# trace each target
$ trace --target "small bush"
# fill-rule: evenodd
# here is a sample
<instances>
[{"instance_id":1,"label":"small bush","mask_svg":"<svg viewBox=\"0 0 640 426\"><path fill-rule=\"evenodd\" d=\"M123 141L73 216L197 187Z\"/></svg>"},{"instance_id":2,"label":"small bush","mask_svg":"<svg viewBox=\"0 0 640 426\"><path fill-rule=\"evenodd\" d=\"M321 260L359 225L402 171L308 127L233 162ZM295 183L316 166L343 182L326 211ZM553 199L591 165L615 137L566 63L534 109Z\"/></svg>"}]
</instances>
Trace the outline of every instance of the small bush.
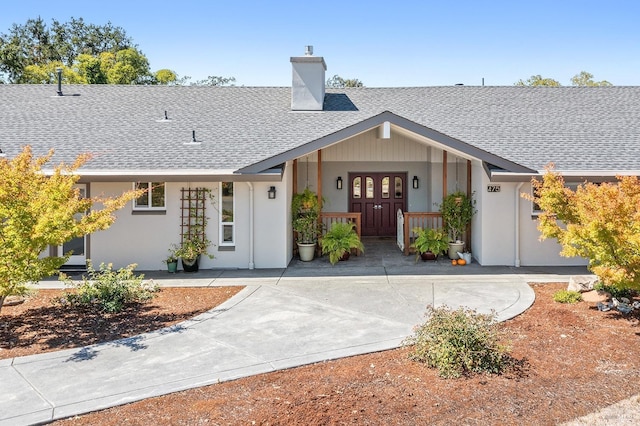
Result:
<instances>
[{"instance_id":1,"label":"small bush","mask_svg":"<svg viewBox=\"0 0 640 426\"><path fill-rule=\"evenodd\" d=\"M560 290L553 294L553 301L561 303L576 303L582 301L582 296L580 292L576 291Z\"/></svg>"},{"instance_id":2,"label":"small bush","mask_svg":"<svg viewBox=\"0 0 640 426\"><path fill-rule=\"evenodd\" d=\"M153 298L158 289L157 285L143 282L144 275L135 275L133 271L137 265L133 264L115 271L112 268L112 264L101 264L99 272L95 270L90 262L88 262L87 271L87 276L83 276L82 282L74 282L62 273L60 278L67 285L75 288L75 292L67 292L63 297L63 301L73 306L96 307L105 312L112 313L119 312L123 309L125 304L133 302L142 302Z\"/></svg>"},{"instance_id":3,"label":"small bush","mask_svg":"<svg viewBox=\"0 0 640 426\"><path fill-rule=\"evenodd\" d=\"M612 297L617 298L625 297L631 299L637 292L632 289L628 288L621 288L616 286L608 285L599 282L594 285L594 289L596 290L608 292Z\"/></svg>"},{"instance_id":4,"label":"small bush","mask_svg":"<svg viewBox=\"0 0 640 426\"><path fill-rule=\"evenodd\" d=\"M409 355L410 359L425 363L429 366L437 369L440 376L447 378L459 377L464 374L475 373L501 373L509 364L508 348L500 343L502 339L502 334L498 324L495 320L495 314L480 314L473 310L462 308L451 310L446 306L435 308L428 306L426 315L428 319L425 323L416 327L414 335L405 340L405 345L414 345Z\"/></svg>"}]
</instances>

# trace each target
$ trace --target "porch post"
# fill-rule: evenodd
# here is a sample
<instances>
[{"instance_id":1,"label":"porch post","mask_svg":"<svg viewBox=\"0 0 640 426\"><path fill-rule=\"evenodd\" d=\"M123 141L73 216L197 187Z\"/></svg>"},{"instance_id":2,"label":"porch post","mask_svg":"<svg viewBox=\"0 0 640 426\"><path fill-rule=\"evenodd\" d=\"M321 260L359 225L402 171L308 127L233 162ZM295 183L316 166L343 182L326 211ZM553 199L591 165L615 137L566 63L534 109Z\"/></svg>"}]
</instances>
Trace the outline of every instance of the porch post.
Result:
<instances>
[{"instance_id":1,"label":"porch post","mask_svg":"<svg viewBox=\"0 0 640 426\"><path fill-rule=\"evenodd\" d=\"M299 160L295 159L293 160L292 171L293 176L292 183L292 193L295 194L298 192L298 161Z\"/></svg>"},{"instance_id":2,"label":"porch post","mask_svg":"<svg viewBox=\"0 0 640 426\"><path fill-rule=\"evenodd\" d=\"M448 166L447 161L448 163L447 156L447 151L443 151L443 168L442 173L443 191L442 198L446 197L447 193L447 172Z\"/></svg>"},{"instance_id":3,"label":"porch post","mask_svg":"<svg viewBox=\"0 0 640 426\"><path fill-rule=\"evenodd\" d=\"M321 203L322 197L322 150L318 150L317 153L317 191L318 202Z\"/></svg>"},{"instance_id":4,"label":"porch post","mask_svg":"<svg viewBox=\"0 0 640 426\"><path fill-rule=\"evenodd\" d=\"M472 178L471 180L472 165L471 160L467 160L467 195L470 199L472 195ZM471 223L469 223L469 224L466 231L467 231L467 251L471 251Z\"/></svg>"}]
</instances>

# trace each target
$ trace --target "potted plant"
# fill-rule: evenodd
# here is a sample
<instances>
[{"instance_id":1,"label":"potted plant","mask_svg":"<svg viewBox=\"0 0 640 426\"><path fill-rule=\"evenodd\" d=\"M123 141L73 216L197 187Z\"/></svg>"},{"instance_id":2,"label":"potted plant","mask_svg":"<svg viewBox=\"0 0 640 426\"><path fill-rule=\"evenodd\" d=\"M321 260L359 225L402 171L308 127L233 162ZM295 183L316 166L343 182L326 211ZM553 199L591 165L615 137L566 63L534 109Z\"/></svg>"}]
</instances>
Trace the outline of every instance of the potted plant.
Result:
<instances>
[{"instance_id":1,"label":"potted plant","mask_svg":"<svg viewBox=\"0 0 640 426\"><path fill-rule=\"evenodd\" d=\"M416 263L419 258L425 260L436 260L438 255L448 249L449 241L447 234L444 229L423 228L417 227L411 231L417 236L411 247L415 249L416 253Z\"/></svg>"},{"instance_id":2,"label":"potted plant","mask_svg":"<svg viewBox=\"0 0 640 426\"><path fill-rule=\"evenodd\" d=\"M471 221L473 216L476 212L474 200L461 191L457 191L447 195L443 200L439 207L442 218L449 236L449 250L448 254L451 259L458 259L458 253L463 251L465 243L461 239Z\"/></svg>"},{"instance_id":3,"label":"potted plant","mask_svg":"<svg viewBox=\"0 0 640 426\"><path fill-rule=\"evenodd\" d=\"M206 239L185 239L175 252L175 255L181 259L182 265L185 272L198 272L199 268L199 260L201 255L206 255L213 260L214 255L208 254L207 249L211 244L210 241Z\"/></svg>"},{"instance_id":4,"label":"potted plant","mask_svg":"<svg viewBox=\"0 0 640 426\"><path fill-rule=\"evenodd\" d=\"M349 256L351 249L356 249L364 251L363 245L355 229L355 225L350 222L335 222L327 233L323 237L321 243L323 254L329 254L329 260L333 265L340 260L347 260Z\"/></svg>"},{"instance_id":5,"label":"potted plant","mask_svg":"<svg viewBox=\"0 0 640 426\"><path fill-rule=\"evenodd\" d=\"M165 262L167 266L167 269L169 273L176 273L177 271L178 261L178 257L176 254L177 249L178 251L178 246L174 244L173 244L169 250Z\"/></svg>"},{"instance_id":6,"label":"potted plant","mask_svg":"<svg viewBox=\"0 0 640 426\"><path fill-rule=\"evenodd\" d=\"M320 221L321 201L315 193L308 188L305 188L304 192L295 194L292 199L292 225L297 237L297 242L299 254L302 261L309 261L313 259L318 238L322 230Z\"/></svg>"}]
</instances>

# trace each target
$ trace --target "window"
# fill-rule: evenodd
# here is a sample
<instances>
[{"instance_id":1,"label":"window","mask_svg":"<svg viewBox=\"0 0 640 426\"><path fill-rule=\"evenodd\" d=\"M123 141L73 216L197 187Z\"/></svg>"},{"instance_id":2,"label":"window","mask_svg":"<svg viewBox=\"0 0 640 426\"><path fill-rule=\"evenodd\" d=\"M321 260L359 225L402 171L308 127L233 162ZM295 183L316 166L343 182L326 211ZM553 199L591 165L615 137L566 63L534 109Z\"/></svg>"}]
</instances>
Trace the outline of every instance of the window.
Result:
<instances>
[{"instance_id":1,"label":"window","mask_svg":"<svg viewBox=\"0 0 640 426\"><path fill-rule=\"evenodd\" d=\"M400 200L403 196L403 179L400 177L395 177L395 198Z\"/></svg>"},{"instance_id":2,"label":"window","mask_svg":"<svg viewBox=\"0 0 640 426\"><path fill-rule=\"evenodd\" d=\"M361 198L361 177L356 177L353 179L352 186L352 195L354 199L358 199Z\"/></svg>"},{"instance_id":3,"label":"window","mask_svg":"<svg viewBox=\"0 0 640 426\"><path fill-rule=\"evenodd\" d=\"M539 205L536 203L532 201L531 203L532 209L532 218L535 218L543 212ZM575 192L580 184L578 183L569 183L565 182L565 187L570 189ZM533 192L533 187L531 190L531 194L532 196L536 195Z\"/></svg>"},{"instance_id":4,"label":"window","mask_svg":"<svg viewBox=\"0 0 640 426\"><path fill-rule=\"evenodd\" d=\"M390 192L389 188L390 184L390 180L389 176L386 176L382 178L381 186L382 188L382 199L386 199L390 198Z\"/></svg>"},{"instance_id":5,"label":"window","mask_svg":"<svg viewBox=\"0 0 640 426\"><path fill-rule=\"evenodd\" d=\"M219 239L220 246L235 246L235 228L234 223L235 210L234 187L233 182L221 182L220 185L219 210L220 214L220 235Z\"/></svg>"},{"instance_id":6,"label":"window","mask_svg":"<svg viewBox=\"0 0 640 426\"><path fill-rule=\"evenodd\" d=\"M136 210L165 210L166 206L165 202L166 198L165 182L137 182L133 184L134 189L143 189L147 191L138 198L134 200L133 209Z\"/></svg>"}]
</instances>

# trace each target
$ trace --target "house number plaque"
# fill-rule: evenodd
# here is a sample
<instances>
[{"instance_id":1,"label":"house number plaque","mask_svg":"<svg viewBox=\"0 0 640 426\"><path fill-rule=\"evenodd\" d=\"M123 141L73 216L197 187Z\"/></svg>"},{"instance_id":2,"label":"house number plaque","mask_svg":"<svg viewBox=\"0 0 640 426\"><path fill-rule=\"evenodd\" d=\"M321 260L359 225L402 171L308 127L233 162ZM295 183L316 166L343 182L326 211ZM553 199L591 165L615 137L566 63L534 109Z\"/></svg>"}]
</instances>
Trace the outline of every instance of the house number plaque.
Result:
<instances>
[{"instance_id":1,"label":"house number plaque","mask_svg":"<svg viewBox=\"0 0 640 426\"><path fill-rule=\"evenodd\" d=\"M499 185L487 185L487 192L492 193L496 193L501 191L501 186Z\"/></svg>"}]
</instances>

